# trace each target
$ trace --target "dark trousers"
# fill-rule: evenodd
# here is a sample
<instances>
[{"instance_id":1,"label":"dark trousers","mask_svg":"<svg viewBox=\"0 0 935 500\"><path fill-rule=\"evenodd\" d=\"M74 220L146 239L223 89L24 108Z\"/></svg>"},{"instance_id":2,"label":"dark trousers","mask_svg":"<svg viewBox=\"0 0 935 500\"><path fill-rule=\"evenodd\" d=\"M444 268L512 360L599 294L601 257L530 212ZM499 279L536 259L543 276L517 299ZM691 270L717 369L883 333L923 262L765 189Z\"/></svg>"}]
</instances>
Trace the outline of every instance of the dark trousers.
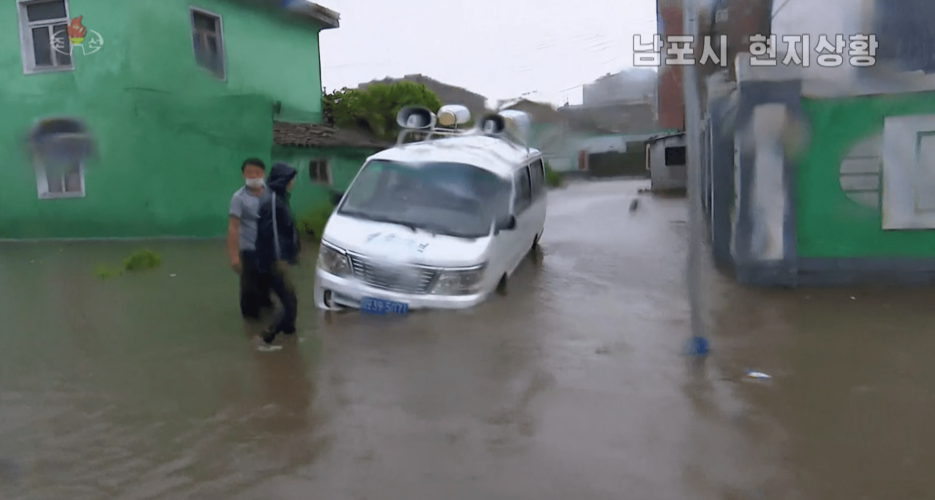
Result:
<instances>
[{"instance_id":1,"label":"dark trousers","mask_svg":"<svg viewBox=\"0 0 935 500\"><path fill-rule=\"evenodd\" d=\"M271 286L273 279L270 273L261 272L258 266L258 261L254 251L243 251L241 255L242 270L240 276L240 305L243 318L258 319L262 308L273 306L270 295Z\"/></svg>"},{"instance_id":2,"label":"dark trousers","mask_svg":"<svg viewBox=\"0 0 935 500\"><path fill-rule=\"evenodd\" d=\"M295 333L296 329L295 323L297 316L297 295L287 269L283 266L282 268L274 268L272 272L272 276L271 286L272 290L277 296L283 307L277 313L273 325L266 331L271 334L283 333L290 334Z\"/></svg>"}]
</instances>

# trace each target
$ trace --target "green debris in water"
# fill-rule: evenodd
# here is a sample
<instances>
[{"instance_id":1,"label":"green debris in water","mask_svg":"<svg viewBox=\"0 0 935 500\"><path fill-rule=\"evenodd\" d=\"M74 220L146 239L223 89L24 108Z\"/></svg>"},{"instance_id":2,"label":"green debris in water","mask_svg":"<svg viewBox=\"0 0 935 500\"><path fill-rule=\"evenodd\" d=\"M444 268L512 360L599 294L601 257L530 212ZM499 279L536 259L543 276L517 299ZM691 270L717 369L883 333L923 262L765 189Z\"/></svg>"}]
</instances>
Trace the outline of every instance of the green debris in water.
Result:
<instances>
[{"instance_id":1,"label":"green debris in water","mask_svg":"<svg viewBox=\"0 0 935 500\"><path fill-rule=\"evenodd\" d=\"M95 275L102 279L107 279L122 275L126 271L135 271L155 268L161 266L161 256L158 254L147 249L142 249L134 252L129 256L123 260L123 268L116 268L105 265L97 265L95 268Z\"/></svg>"},{"instance_id":2,"label":"green debris in water","mask_svg":"<svg viewBox=\"0 0 935 500\"><path fill-rule=\"evenodd\" d=\"M134 252L123 261L124 270L129 271L148 269L153 269L161 265L161 256L153 251L146 249L142 249Z\"/></svg>"},{"instance_id":3,"label":"green debris in water","mask_svg":"<svg viewBox=\"0 0 935 500\"><path fill-rule=\"evenodd\" d=\"M95 269L96 276L102 279L109 279L120 275L124 272L122 270L113 268L103 265L98 265Z\"/></svg>"}]
</instances>

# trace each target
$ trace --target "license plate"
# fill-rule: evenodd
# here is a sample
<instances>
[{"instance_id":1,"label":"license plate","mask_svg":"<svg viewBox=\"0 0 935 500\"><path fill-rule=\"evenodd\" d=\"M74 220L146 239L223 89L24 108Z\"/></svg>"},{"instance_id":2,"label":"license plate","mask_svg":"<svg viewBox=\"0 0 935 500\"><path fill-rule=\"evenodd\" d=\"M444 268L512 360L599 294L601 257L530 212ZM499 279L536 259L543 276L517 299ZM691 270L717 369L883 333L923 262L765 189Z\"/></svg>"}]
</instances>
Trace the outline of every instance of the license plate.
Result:
<instances>
[{"instance_id":1,"label":"license plate","mask_svg":"<svg viewBox=\"0 0 935 500\"><path fill-rule=\"evenodd\" d=\"M361 300L360 311L365 313L381 315L390 314L395 314L404 315L408 313L408 304L400 302L392 301L376 298L365 297Z\"/></svg>"}]
</instances>

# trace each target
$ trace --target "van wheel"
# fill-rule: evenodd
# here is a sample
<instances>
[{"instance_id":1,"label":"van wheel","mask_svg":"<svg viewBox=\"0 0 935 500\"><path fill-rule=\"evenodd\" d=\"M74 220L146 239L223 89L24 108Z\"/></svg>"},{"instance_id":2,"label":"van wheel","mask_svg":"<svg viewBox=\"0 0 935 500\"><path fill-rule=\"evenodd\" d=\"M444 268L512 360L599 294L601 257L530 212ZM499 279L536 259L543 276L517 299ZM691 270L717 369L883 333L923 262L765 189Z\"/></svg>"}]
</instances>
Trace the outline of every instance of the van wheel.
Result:
<instances>
[{"instance_id":1,"label":"van wheel","mask_svg":"<svg viewBox=\"0 0 935 500\"><path fill-rule=\"evenodd\" d=\"M541 233L536 235L532 244L532 249L534 250L538 248L539 246L540 241L541 237Z\"/></svg>"},{"instance_id":2,"label":"van wheel","mask_svg":"<svg viewBox=\"0 0 935 500\"><path fill-rule=\"evenodd\" d=\"M501 278L497 286L496 290L499 295L504 296L507 294L508 284L508 277L505 273Z\"/></svg>"}]
</instances>

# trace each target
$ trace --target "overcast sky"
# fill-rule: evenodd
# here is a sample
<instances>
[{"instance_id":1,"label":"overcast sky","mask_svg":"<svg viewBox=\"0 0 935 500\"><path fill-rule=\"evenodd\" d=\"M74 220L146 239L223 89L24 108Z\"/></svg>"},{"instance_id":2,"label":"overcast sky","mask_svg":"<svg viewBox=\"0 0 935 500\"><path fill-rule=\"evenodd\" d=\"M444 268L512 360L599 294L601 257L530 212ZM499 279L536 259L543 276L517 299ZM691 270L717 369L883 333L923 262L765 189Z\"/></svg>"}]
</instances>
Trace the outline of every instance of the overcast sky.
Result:
<instances>
[{"instance_id":1,"label":"overcast sky","mask_svg":"<svg viewBox=\"0 0 935 500\"><path fill-rule=\"evenodd\" d=\"M580 104L580 86L606 74L633 66L633 35L640 34L646 39L656 32L655 0L315 0L320 4L341 13L341 27L321 33L322 80L326 88L350 87L374 79L421 73L446 83L461 86L492 99L508 99L528 93L530 98L561 104L567 99L571 104Z\"/></svg>"}]
</instances>

